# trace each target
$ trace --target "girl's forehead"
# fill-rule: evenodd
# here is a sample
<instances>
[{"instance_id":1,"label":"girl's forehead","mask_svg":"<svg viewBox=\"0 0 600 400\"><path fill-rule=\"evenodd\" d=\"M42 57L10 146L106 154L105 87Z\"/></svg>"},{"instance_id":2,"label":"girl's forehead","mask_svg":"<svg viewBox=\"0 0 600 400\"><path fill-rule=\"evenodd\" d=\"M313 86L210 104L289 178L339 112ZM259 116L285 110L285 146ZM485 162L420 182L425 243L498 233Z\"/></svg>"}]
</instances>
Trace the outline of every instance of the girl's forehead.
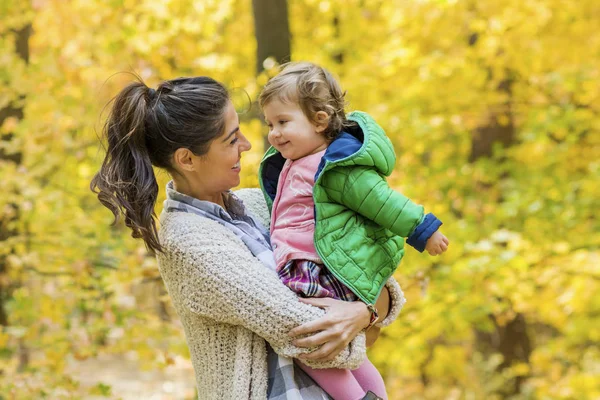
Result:
<instances>
[{"instance_id":1,"label":"girl's forehead","mask_svg":"<svg viewBox=\"0 0 600 400\"><path fill-rule=\"evenodd\" d=\"M292 101L283 101L278 99L274 99L263 107L264 113L276 113L289 112L294 111L300 108L298 104Z\"/></svg>"}]
</instances>

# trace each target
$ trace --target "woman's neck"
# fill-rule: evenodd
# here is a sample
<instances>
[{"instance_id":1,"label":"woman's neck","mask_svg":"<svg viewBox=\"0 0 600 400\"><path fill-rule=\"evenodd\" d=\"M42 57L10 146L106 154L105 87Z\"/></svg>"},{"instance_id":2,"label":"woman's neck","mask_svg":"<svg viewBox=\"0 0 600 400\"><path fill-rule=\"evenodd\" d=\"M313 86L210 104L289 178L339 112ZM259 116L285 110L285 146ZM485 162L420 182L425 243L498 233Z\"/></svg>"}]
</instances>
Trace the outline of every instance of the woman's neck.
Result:
<instances>
[{"instance_id":1,"label":"woman's neck","mask_svg":"<svg viewBox=\"0 0 600 400\"><path fill-rule=\"evenodd\" d=\"M226 210L223 198L222 192L210 193L192 184L189 180L182 176L176 176L172 176L174 189L178 192L197 199L199 200L212 202L220 206Z\"/></svg>"}]
</instances>

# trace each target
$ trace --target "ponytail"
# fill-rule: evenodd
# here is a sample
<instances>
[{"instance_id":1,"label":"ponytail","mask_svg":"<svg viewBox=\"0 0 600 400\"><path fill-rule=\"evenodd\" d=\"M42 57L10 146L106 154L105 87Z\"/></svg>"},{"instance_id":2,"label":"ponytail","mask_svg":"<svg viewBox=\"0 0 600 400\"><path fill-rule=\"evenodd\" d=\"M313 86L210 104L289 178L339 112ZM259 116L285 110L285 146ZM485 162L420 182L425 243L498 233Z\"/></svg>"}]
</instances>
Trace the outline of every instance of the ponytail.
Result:
<instances>
[{"instance_id":1,"label":"ponytail","mask_svg":"<svg viewBox=\"0 0 600 400\"><path fill-rule=\"evenodd\" d=\"M132 229L132 237L143 239L150 252L163 252L159 242L155 219L154 207L158 196L158 187L146 141L148 116L151 104L154 100L156 92L140 82L134 82L121 91L116 97L111 111L102 132L108 142L107 153L100 170L91 181L90 188L98 197L99 201L114 214L113 227L123 215L126 226Z\"/></svg>"},{"instance_id":2,"label":"ponytail","mask_svg":"<svg viewBox=\"0 0 600 400\"><path fill-rule=\"evenodd\" d=\"M116 96L103 131L108 143L107 153L100 170L91 181L91 190L98 195L98 200L114 214L113 226L124 215L125 224L132 229L133 238L142 238L150 252L163 252L157 232L154 209L158 194L158 186L152 166L165 169L171 173L175 172L172 162L173 153L180 148L189 149L195 156L202 156L208 152L211 142L225 132L225 111L230 100L226 88L220 83L209 77L179 78L162 82L155 91L140 81L130 84Z\"/></svg>"}]
</instances>

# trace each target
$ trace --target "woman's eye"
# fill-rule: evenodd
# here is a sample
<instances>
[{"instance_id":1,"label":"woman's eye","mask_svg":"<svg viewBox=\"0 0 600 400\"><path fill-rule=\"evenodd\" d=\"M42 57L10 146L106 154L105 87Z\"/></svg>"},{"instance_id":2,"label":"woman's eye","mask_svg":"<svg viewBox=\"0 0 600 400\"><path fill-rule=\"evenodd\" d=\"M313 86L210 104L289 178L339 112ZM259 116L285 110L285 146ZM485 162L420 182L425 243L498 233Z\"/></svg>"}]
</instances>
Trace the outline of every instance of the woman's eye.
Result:
<instances>
[{"instance_id":1,"label":"woman's eye","mask_svg":"<svg viewBox=\"0 0 600 400\"><path fill-rule=\"evenodd\" d=\"M282 125L286 123L287 122L289 121L286 121L282 120L278 122Z\"/></svg>"},{"instance_id":2,"label":"woman's eye","mask_svg":"<svg viewBox=\"0 0 600 400\"><path fill-rule=\"evenodd\" d=\"M230 143L231 145L235 144L238 140L238 138L233 139Z\"/></svg>"}]
</instances>

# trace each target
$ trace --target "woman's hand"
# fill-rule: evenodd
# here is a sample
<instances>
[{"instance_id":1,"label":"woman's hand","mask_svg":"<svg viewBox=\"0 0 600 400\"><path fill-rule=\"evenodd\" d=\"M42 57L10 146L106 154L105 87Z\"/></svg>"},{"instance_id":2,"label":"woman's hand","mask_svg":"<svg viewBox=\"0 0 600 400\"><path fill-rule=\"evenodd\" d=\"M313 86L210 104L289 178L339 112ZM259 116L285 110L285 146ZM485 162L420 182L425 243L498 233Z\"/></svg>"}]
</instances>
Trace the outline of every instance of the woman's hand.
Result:
<instances>
[{"instance_id":1,"label":"woman's hand","mask_svg":"<svg viewBox=\"0 0 600 400\"><path fill-rule=\"evenodd\" d=\"M300 360L328 361L332 360L355 338L357 334L369 325L371 315L365 304L360 301L349 302L327 298L299 298L300 301L326 310L326 315L314 321L306 323L291 330L289 336L294 337L309 334L313 335L294 340L293 344L299 347L309 348L321 345L320 348L310 353L299 356Z\"/></svg>"}]
</instances>

